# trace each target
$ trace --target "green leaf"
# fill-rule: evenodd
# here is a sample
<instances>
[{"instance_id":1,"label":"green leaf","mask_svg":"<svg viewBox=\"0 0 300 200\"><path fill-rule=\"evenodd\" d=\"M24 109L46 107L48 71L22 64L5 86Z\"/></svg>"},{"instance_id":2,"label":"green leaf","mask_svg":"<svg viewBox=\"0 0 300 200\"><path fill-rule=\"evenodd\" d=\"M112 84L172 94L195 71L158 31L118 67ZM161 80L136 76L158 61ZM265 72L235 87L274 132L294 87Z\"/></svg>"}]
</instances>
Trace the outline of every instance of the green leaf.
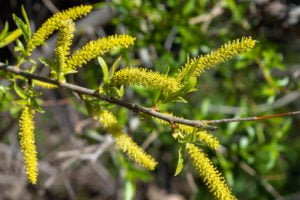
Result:
<instances>
[{"instance_id":1,"label":"green leaf","mask_svg":"<svg viewBox=\"0 0 300 200\"><path fill-rule=\"evenodd\" d=\"M117 89L117 92L116 90L118 97L123 97L125 93L125 90L123 85L119 88L121 89Z\"/></svg>"},{"instance_id":2,"label":"green leaf","mask_svg":"<svg viewBox=\"0 0 300 200\"><path fill-rule=\"evenodd\" d=\"M183 147L182 143L179 147L178 152L178 160L177 165L174 176L176 176L182 171L183 167L184 158L183 157Z\"/></svg>"},{"instance_id":3,"label":"green leaf","mask_svg":"<svg viewBox=\"0 0 300 200\"><path fill-rule=\"evenodd\" d=\"M14 49L16 52L24 52L25 50L23 43L18 39L16 41L16 45Z\"/></svg>"},{"instance_id":4,"label":"green leaf","mask_svg":"<svg viewBox=\"0 0 300 200\"><path fill-rule=\"evenodd\" d=\"M187 1L183 7L182 12L183 15L186 16L192 12L195 8L195 0L190 0L188 1Z\"/></svg>"},{"instance_id":5,"label":"green leaf","mask_svg":"<svg viewBox=\"0 0 300 200\"><path fill-rule=\"evenodd\" d=\"M29 34L30 27L29 29L27 25L21 18L17 17L14 13L13 15L13 19L15 22L18 28L22 31L25 41L28 42L30 38L30 32Z\"/></svg>"},{"instance_id":6,"label":"green leaf","mask_svg":"<svg viewBox=\"0 0 300 200\"><path fill-rule=\"evenodd\" d=\"M105 85L106 82L107 84L109 80L109 76L108 67L105 61L102 57L98 57L97 59L99 64L101 67L103 75L103 79Z\"/></svg>"},{"instance_id":7,"label":"green leaf","mask_svg":"<svg viewBox=\"0 0 300 200\"><path fill-rule=\"evenodd\" d=\"M31 104L38 112L43 113L45 112L40 106L37 101L36 98L30 98Z\"/></svg>"},{"instance_id":8,"label":"green leaf","mask_svg":"<svg viewBox=\"0 0 300 200\"><path fill-rule=\"evenodd\" d=\"M116 60L113 64L110 71L109 75L109 79L111 79L111 78L114 74L120 61L121 61L122 56L121 56L116 59Z\"/></svg>"},{"instance_id":9,"label":"green leaf","mask_svg":"<svg viewBox=\"0 0 300 200\"><path fill-rule=\"evenodd\" d=\"M46 66L51 68L51 67L56 63L48 59L44 58L39 58L40 62Z\"/></svg>"},{"instance_id":10,"label":"green leaf","mask_svg":"<svg viewBox=\"0 0 300 200\"><path fill-rule=\"evenodd\" d=\"M31 35L30 22L27 15L27 14L23 5L22 4L21 11L23 16L25 20L27 26L27 30L29 38L28 39L32 38L31 37Z\"/></svg>"},{"instance_id":11,"label":"green leaf","mask_svg":"<svg viewBox=\"0 0 300 200\"><path fill-rule=\"evenodd\" d=\"M125 182L125 200L132 200L134 197L136 190L136 188L134 182L132 180L128 180L128 178Z\"/></svg>"},{"instance_id":12,"label":"green leaf","mask_svg":"<svg viewBox=\"0 0 300 200\"><path fill-rule=\"evenodd\" d=\"M180 96L178 97L177 97L172 101L175 102L184 103L188 103L188 101L182 97Z\"/></svg>"},{"instance_id":13,"label":"green leaf","mask_svg":"<svg viewBox=\"0 0 300 200\"><path fill-rule=\"evenodd\" d=\"M5 25L3 29L0 34L0 43L1 41L1 40L5 39L7 36L8 31L9 27L8 22L5 22Z\"/></svg>"},{"instance_id":14,"label":"green leaf","mask_svg":"<svg viewBox=\"0 0 300 200\"><path fill-rule=\"evenodd\" d=\"M20 87L19 88L15 82L14 85L15 86L13 86L16 93L21 99L27 99L28 98L25 92L24 93L24 89L23 91Z\"/></svg>"},{"instance_id":15,"label":"green leaf","mask_svg":"<svg viewBox=\"0 0 300 200\"><path fill-rule=\"evenodd\" d=\"M16 101L18 105L23 106L28 105L28 100L22 99Z\"/></svg>"}]
</instances>

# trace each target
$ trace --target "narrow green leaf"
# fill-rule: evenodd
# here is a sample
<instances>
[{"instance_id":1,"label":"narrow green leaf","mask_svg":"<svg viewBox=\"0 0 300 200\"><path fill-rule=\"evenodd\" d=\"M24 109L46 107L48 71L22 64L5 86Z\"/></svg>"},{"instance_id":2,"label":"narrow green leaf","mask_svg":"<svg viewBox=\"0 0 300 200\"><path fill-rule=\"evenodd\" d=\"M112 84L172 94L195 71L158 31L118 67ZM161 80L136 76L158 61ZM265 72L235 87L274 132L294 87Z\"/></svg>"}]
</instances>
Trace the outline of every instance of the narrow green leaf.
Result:
<instances>
[{"instance_id":1,"label":"narrow green leaf","mask_svg":"<svg viewBox=\"0 0 300 200\"><path fill-rule=\"evenodd\" d=\"M18 105L23 106L28 105L28 100L22 99L16 101Z\"/></svg>"},{"instance_id":2,"label":"narrow green leaf","mask_svg":"<svg viewBox=\"0 0 300 200\"><path fill-rule=\"evenodd\" d=\"M30 98L31 104L38 112L43 113L45 112L40 106L37 102L38 101L34 98Z\"/></svg>"},{"instance_id":3,"label":"narrow green leaf","mask_svg":"<svg viewBox=\"0 0 300 200\"><path fill-rule=\"evenodd\" d=\"M183 167L184 158L183 157L183 147L182 143L179 147L178 152L178 160L176 170L174 176L176 176L182 171Z\"/></svg>"},{"instance_id":4,"label":"narrow green leaf","mask_svg":"<svg viewBox=\"0 0 300 200\"><path fill-rule=\"evenodd\" d=\"M18 39L16 41L15 51L18 52L24 52L25 50L23 43Z\"/></svg>"},{"instance_id":5,"label":"narrow green leaf","mask_svg":"<svg viewBox=\"0 0 300 200\"><path fill-rule=\"evenodd\" d=\"M6 21L3 29L0 34L0 43L1 41L2 40L7 37L7 33L8 33L9 26L8 21L7 23Z\"/></svg>"},{"instance_id":6,"label":"narrow green leaf","mask_svg":"<svg viewBox=\"0 0 300 200\"><path fill-rule=\"evenodd\" d=\"M136 188L134 182L132 180L128 180L128 178L125 182L125 198L123 199L128 200L133 200L134 196L136 192Z\"/></svg>"},{"instance_id":7,"label":"narrow green leaf","mask_svg":"<svg viewBox=\"0 0 300 200\"><path fill-rule=\"evenodd\" d=\"M27 15L26 11L23 5L22 4L21 11L23 16L25 20L27 27L27 31L30 38L31 38L31 35L30 22Z\"/></svg>"},{"instance_id":8,"label":"narrow green leaf","mask_svg":"<svg viewBox=\"0 0 300 200\"><path fill-rule=\"evenodd\" d=\"M118 65L121 60L122 56L118 57L117 59L113 64L110 71L109 75L109 79L113 76L116 70Z\"/></svg>"},{"instance_id":9,"label":"narrow green leaf","mask_svg":"<svg viewBox=\"0 0 300 200\"><path fill-rule=\"evenodd\" d=\"M33 65L30 70L29 73L34 73L37 68L37 65Z\"/></svg>"},{"instance_id":10,"label":"narrow green leaf","mask_svg":"<svg viewBox=\"0 0 300 200\"><path fill-rule=\"evenodd\" d=\"M28 98L24 91L24 89L23 91L20 87L19 88L15 82L14 85L15 86L13 86L16 93L21 99L27 99Z\"/></svg>"},{"instance_id":11,"label":"narrow green leaf","mask_svg":"<svg viewBox=\"0 0 300 200\"><path fill-rule=\"evenodd\" d=\"M120 88L120 89L117 90L118 97L123 97L125 92L125 90L123 84Z\"/></svg>"},{"instance_id":12,"label":"narrow green leaf","mask_svg":"<svg viewBox=\"0 0 300 200\"><path fill-rule=\"evenodd\" d=\"M40 62L46 66L52 68L50 67L54 65L54 62L48 59L44 58L39 58Z\"/></svg>"},{"instance_id":13,"label":"narrow green leaf","mask_svg":"<svg viewBox=\"0 0 300 200\"><path fill-rule=\"evenodd\" d=\"M15 22L18 28L22 31L25 41L28 42L30 38L29 34L29 30L27 29L29 29L22 19L18 17L14 14L13 15L13 19Z\"/></svg>"},{"instance_id":14,"label":"narrow green leaf","mask_svg":"<svg viewBox=\"0 0 300 200\"><path fill-rule=\"evenodd\" d=\"M108 67L105 61L102 57L98 56L100 57L97 57L98 62L101 67L103 74L103 79L104 83L108 83L109 79L109 76Z\"/></svg>"},{"instance_id":15,"label":"narrow green leaf","mask_svg":"<svg viewBox=\"0 0 300 200\"><path fill-rule=\"evenodd\" d=\"M179 97L175 97L177 98L173 100L174 102L187 103L188 103L188 101L182 97L180 95Z\"/></svg>"}]
</instances>

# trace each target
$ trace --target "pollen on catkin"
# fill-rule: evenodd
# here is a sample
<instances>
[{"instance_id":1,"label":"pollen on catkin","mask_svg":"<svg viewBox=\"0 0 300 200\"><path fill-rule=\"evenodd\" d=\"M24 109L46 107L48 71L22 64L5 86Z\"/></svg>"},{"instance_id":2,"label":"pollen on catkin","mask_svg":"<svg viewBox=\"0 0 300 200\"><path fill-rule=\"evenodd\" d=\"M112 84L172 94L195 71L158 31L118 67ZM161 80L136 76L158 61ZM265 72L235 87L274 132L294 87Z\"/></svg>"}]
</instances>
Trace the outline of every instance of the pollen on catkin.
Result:
<instances>
[{"instance_id":1,"label":"pollen on catkin","mask_svg":"<svg viewBox=\"0 0 300 200\"><path fill-rule=\"evenodd\" d=\"M152 170L154 170L157 165L157 163L153 157L145 152L144 150L133 141L131 137L130 138L127 134L120 132L118 133L112 134L112 135L115 140L117 147L119 147L123 152L127 153L128 157L134 161L141 166L142 166L147 169Z\"/></svg>"},{"instance_id":2,"label":"pollen on catkin","mask_svg":"<svg viewBox=\"0 0 300 200\"><path fill-rule=\"evenodd\" d=\"M193 144L189 143L186 144L186 149L192 161L193 166L195 167L197 171L203 179L208 188L215 198L221 200L236 200L236 199L233 195L230 188L227 185L224 179L218 170L213 165L211 161L207 158L206 154L199 149Z\"/></svg>"},{"instance_id":3,"label":"pollen on catkin","mask_svg":"<svg viewBox=\"0 0 300 200\"><path fill-rule=\"evenodd\" d=\"M129 46L134 44L134 42L135 38L125 34L123 35L115 35L88 42L88 43L81 48L76 51L68 58L67 63L67 67L71 69L75 70L88 62L93 59L111 50L115 49L128 48Z\"/></svg>"},{"instance_id":4,"label":"pollen on catkin","mask_svg":"<svg viewBox=\"0 0 300 200\"><path fill-rule=\"evenodd\" d=\"M75 30L75 23L70 19L61 22L61 26L58 38L56 44L55 52L58 69L59 72L62 72L68 69L65 69L66 61L68 55L69 57L70 51L70 47L72 43L73 35L73 34Z\"/></svg>"},{"instance_id":5,"label":"pollen on catkin","mask_svg":"<svg viewBox=\"0 0 300 200\"><path fill-rule=\"evenodd\" d=\"M1 48L16 40L18 37L22 35L22 31L19 29L17 29L15 30L7 35L8 36L4 38L4 39L0 41L0 48Z\"/></svg>"},{"instance_id":6,"label":"pollen on catkin","mask_svg":"<svg viewBox=\"0 0 300 200\"><path fill-rule=\"evenodd\" d=\"M189 60L180 70L177 76L177 80L181 82L184 82L186 77L193 77L201 75L205 70L210 68L216 65L224 62L242 53L246 52L252 48L254 47L257 42L258 41L254 40L250 37L243 37L243 38L235 40L234 40L223 45L218 49L206 55L197 57Z\"/></svg>"},{"instance_id":7,"label":"pollen on catkin","mask_svg":"<svg viewBox=\"0 0 300 200\"><path fill-rule=\"evenodd\" d=\"M194 141L200 141L205 144L210 148L214 150L218 149L220 146L219 140L211 134L208 131L204 130L199 131L197 128L189 126L182 124L176 124L177 128L180 132L181 133L181 137L188 137L192 135L194 135ZM169 123L165 121L160 119L155 118L157 121L163 124L167 124ZM173 114L171 113L163 113L171 116L173 116Z\"/></svg>"},{"instance_id":8,"label":"pollen on catkin","mask_svg":"<svg viewBox=\"0 0 300 200\"><path fill-rule=\"evenodd\" d=\"M180 89L180 83L174 78L172 78L158 72L154 72L144 68L123 68L115 73L111 79L111 84L116 86L117 85L138 85L142 86L146 88L155 89L163 91L167 93L171 93L176 91Z\"/></svg>"},{"instance_id":9,"label":"pollen on catkin","mask_svg":"<svg viewBox=\"0 0 300 200\"><path fill-rule=\"evenodd\" d=\"M191 135L194 135L194 141L199 141L206 145L210 148L214 150L218 149L220 146L219 140L207 131L205 130L197 131L196 128L181 124L180 125L179 123L178 128L182 134L183 137L187 137Z\"/></svg>"},{"instance_id":10,"label":"pollen on catkin","mask_svg":"<svg viewBox=\"0 0 300 200\"><path fill-rule=\"evenodd\" d=\"M76 20L78 18L82 17L86 15L92 10L92 6L88 5L80 5L82 6L77 6L57 13L53 15L53 16L47 19L45 23L43 23L41 27L34 33L28 44L28 54L30 54L34 49L40 45L56 30L60 29L62 22L63 22L68 19Z\"/></svg>"},{"instance_id":11,"label":"pollen on catkin","mask_svg":"<svg viewBox=\"0 0 300 200\"><path fill-rule=\"evenodd\" d=\"M34 110L32 110L27 106L25 106L22 111L21 113L20 122L20 130L19 134L20 138L20 144L23 155L25 165L25 169L28 179L29 182L36 185L38 173L38 165L37 152L35 144L34 129Z\"/></svg>"},{"instance_id":12,"label":"pollen on catkin","mask_svg":"<svg viewBox=\"0 0 300 200\"><path fill-rule=\"evenodd\" d=\"M157 164L157 163L153 157L145 152L142 148L135 143L128 135L122 132L121 128L118 123L116 118L110 111L106 110L102 110L99 114L98 120L107 131L111 133L113 138L114 138L116 146L122 150L123 152L127 154L130 159L131 159L141 166L150 170L154 170Z\"/></svg>"},{"instance_id":13,"label":"pollen on catkin","mask_svg":"<svg viewBox=\"0 0 300 200\"><path fill-rule=\"evenodd\" d=\"M117 132L121 132L122 130L118 123L117 119L113 114L113 113L107 110L102 110L98 112L98 116L93 117L98 120L99 120L100 124L101 122L102 127L112 134Z\"/></svg>"},{"instance_id":14,"label":"pollen on catkin","mask_svg":"<svg viewBox=\"0 0 300 200\"><path fill-rule=\"evenodd\" d=\"M220 144L218 139L211 134L206 131L200 131L195 133L196 137L196 139L202 142L212 149L216 150L217 149L220 147Z\"/></svg>"}]
</instances>

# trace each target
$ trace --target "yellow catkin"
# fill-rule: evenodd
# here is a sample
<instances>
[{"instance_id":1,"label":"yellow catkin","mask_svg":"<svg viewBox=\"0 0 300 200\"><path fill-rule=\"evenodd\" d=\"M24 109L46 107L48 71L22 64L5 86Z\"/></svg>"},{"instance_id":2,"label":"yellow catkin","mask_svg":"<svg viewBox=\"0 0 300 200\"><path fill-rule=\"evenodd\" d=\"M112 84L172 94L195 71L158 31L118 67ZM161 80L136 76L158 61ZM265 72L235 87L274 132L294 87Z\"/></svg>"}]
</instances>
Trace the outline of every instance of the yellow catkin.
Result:
<instances>
[{"instance_id":1,"label":"yellow catkin","mask_svg":"<svg viewBox=\"0 0 300 200\"><path fill-rule=\"evenodd\" d=\"M22 31L19 29L14 30L13 32L9 33L7 37L6 37L1 41L0 42L0 48L1 48L16 40L16 39L22 35Z\"/></svg>"},{"instance_id":2,"label":"yellow catkin","mask_svg":"<svg viewBox=\"0 0 300 200\"><path fill-rule=\"evenodd\" d=\"M121 128L118 123L116 118L111 112L106 110L101 110L98 117L96 117L100 122L105 129L110 132L115 140L115 142L116 146L122 150L122 151L128 155L128 157L134 161L141 166L150 170L154 170L157 164L157 163L153 157L145 152L142 148L135 143L127 134L123 133Z\"/></svg>"},{"instance_id":3,"label":"yellow catkin","mask_svg":"<svg viewBox=\"0 0 300 200\"><path fill-rule=\"evenodd\" d=\"M92 6L88 5L80 5L82 6L77 6L55 14L51 17L47 19L45 23L43 23L41 27L34 33L31 39L28 44L28 54L30 54L34 49L40 45L56 30L60 29L61 25L61 22L63 22L68 19L70 19L74 20L78 18L82 17L89 13L92 9Z\"/></svg>"},{"instance_id":4,"label":"yellow catkin","mask_svg":"<svg viewBox=\"0 0 300 200\"><path fill-rule=\"evenodd\" d=\"M181 135L180 137L187 137L192 135L193 133L195 136L195 138L193 138L197 141L200 141L205 144L212 149L217 150L220 146L219 140L207 131L205 130L194 132L198 129L197 128L189 126L182 124L177 124L176 126L179 131ZM159 123L168 125L169 123L163 120L155 118ZM171 113L163 113L168 115L173 116ZM176 136L178 137L178 135L174 135Z\"/></svg>"},{"instance_id":5,"label":"yellow catkin","mask_svg":"<svg viewBox=\"0 0 300 200\"><path fill-rule=\"evenodd\" d=\"M120 132L118 133L112 134L112 135L115 140L117 147L119 147L123 152L127 153L128 157L134 161L141 166L150 170L154 170L157 165L157 163L153 157L146 153L145 152L144 150L133 141L131 137L130 138L127 134Z\"/></svg>"},{"instance_id":6,"label":"yellow catkin","mask_svg":"<svg viewBox=\"0 0 300 200\"><path fill-rule=\"evenodd\" d=\"M29 108L27 106L23 108L20 119L20 130L19 134L20 136L20 144L23 155L25 165L25 169L29 182L33 184L36 184L38 175L38 165L37 152L35 144L34 127L34 111Z\"/></svg>"},{"instance_id":7,"label":"yellow catkin","mask_svg":"<svg viewBox=\"0 0 300 200\"><path fill-rule=\"evenodd\" d=\"M134 42L135 38L125 34L123 35L115 35L88 42L85 46L76 51L68 58L67 63L68 68L75 70L88 62L93 59L111 50L115 49L128 48L129 46L134 44Z\"/></svg>"},{"instance_id":8,"label":"yellow catkin","mask_svg":"<svg viewBox=\"0 0 300 200\"><path fill-rule=\"evenodd\" d=\"M72 43L73 35L73 34L75 30L75 25L73 21L69 19L64 21L63 21L61 26L59 34L56 45L55 51L58 69L59 72L63 72L65 70L66 60L70 53L70 47Z\"/></svg>"},{"instance_id":9,"label":"yellow catkin","mask_svg":"<svg viewBox=\"0 0 300 200\"><path fill-rule=\"evenodd\" d=\"M258 41L254 40L250 37L243 37L243 38L235 40L234 40L223 45L218 49L206 55L195 58L188 61L180 70L177 76L178 81L182 82L185 81L185 77L196 76L198 76L207 69L208 69L216 65L224 62L242 53L246 52L252 48L254 47L257 42Z\"/></svg>"},{"instance_id":10,"label":"yellow catkin","mask_svg":"<svg viewBox=\"0 0 300 200\"><path fill-rule=\"evenodd\" d=\"M219 140L207 131L200 131L195 133L196 137L196 139L202 142L212 149L216 150L217 149L221 146L220 145Z\"/></svg>"},{"instance_id":11,"label":"yellow catkin","mask_svg":"<svg viewBox=\"0 0 300 200\"><path fill-rule=\"evenodd\" d=\"M213 165L211 161L207 158L206 154L199 149L193 144L189 143L186 144L186 149L192 161L193 166L195 167L197 171L203 179L205 183L209 189L216 199L223 200L236 200L236 199L233 195L230 188L227 185L224 179L218 170Z\"/></svg>"},{"instance_id":12,"label":"yellow catkin","mask_svg":"<svg viewBox=\"0 0 300 200\"><path fill-rule=\"evenodd\" d=\"M147 88L160 90L165 92L167 93L171 93L176 91L180 89L180 84L175 78L167 77L168 76L157 72L154 72L144 68L123 68L115 73L112 78L111 80L111 84L114 85L139 85L143 86Z\"/></svg>"},{"instance_id":13,"label":"yellow catkin","mask_svg":"<svg viewBox=\"0 0 300 200\"><path fill-rule=\"evenodd\" d=\"M59 86L48 83L36 80L32 80L33 83L44 89L53 89L58 87Z\"/></svg>"}]
</instances>

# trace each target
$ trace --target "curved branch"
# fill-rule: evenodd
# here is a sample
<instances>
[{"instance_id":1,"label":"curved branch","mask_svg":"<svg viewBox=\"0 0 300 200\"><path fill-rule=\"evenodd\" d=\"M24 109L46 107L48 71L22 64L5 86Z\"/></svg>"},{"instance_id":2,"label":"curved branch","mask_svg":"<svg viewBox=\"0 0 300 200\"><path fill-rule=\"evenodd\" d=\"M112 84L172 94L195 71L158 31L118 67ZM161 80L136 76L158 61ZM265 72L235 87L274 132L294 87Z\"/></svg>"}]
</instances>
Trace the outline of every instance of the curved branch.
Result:
<instances>
[{"instance_id":1,"label":"curved branch","mask_svg":"<svg viewBox=\"0 0 300 200\"><path fill-rule=\"evenodd\" d=\"M191 120L185 119L178 117L172 116L158 112L153 109L144 107L121 100L101 94L97 90L93 90L73 84L67 83L62 83L58 81L26 72L16 67L7 65L3 63L0 63L0 69L5 70L18 75L31 79L37 80L56 85L59 87L67 89L77 93L85 95L92 96L110 103L124 107L134 112L146 114L166 121L172 125L177 123L186 125L199 128L202 128L213 131L217 130L217 127L213 126L206 125L205 121L199 120Z\"/></svg>"},{"instance_id":2,"label":"curved branch","mask_svg":"<svg viewBox=\"0 0 300 200\"><path fill-rule=\"evenodd\" d=\"M262 120L279 117L296 115L300 114L300 111L296 111L292 112L282 113L266 116L262 116L241 118L233 118L214 120L191 120L165 114L158 112L153 109L126 102L126 101L118 99L101 94L97 90L93 90L73 84L67 83L62 83L58 81L26 72L20 69L13 66L10 66L0 62L0 70L5 70L15 74L20 75L29 79L37 80L56 85L59 87L67 89L77 93L95 97L104 101L117 105L124 107L134 112L146 114L163 120L173 125L178 123L179 124L183 124L189 126L200 128L204 128L204 129L213 131L217 130L217 127L208 124L217 124L233 122L250 121L257 121Z\"/></svg>"}]
</instances>

